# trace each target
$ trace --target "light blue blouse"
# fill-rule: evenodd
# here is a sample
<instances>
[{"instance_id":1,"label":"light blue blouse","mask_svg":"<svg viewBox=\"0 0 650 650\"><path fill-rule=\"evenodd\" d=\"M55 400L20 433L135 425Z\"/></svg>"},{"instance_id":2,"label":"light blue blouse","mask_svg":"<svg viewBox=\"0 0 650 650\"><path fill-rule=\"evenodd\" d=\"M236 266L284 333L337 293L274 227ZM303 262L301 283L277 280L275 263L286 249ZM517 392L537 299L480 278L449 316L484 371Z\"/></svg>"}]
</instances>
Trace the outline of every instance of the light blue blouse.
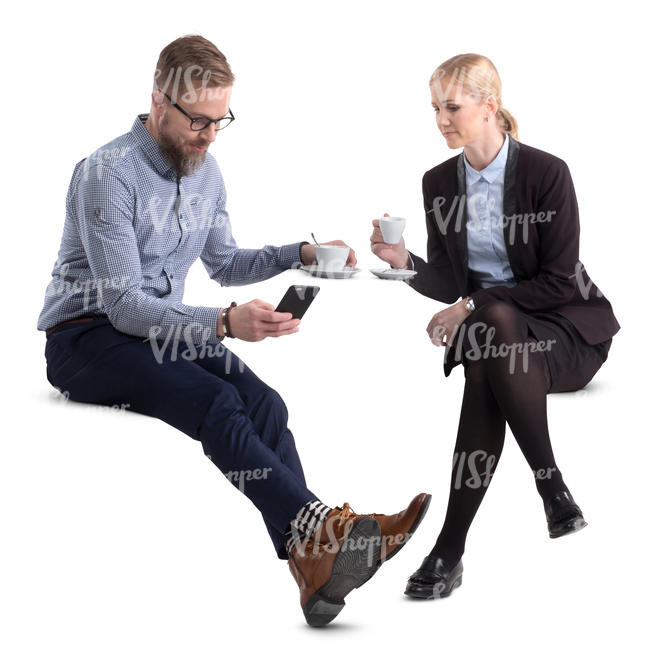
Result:
<instances>
[{"instance_id":1,"label":"light blue blouse","mask_svg":"<svg viewBox=\"0 0 650 650\"><path fill-rule=\"evenodd\" d=\"M503 217L503 202L505 170L508 152L509 139L506 134L504 143L496 157L487 167L480 171L475 170L468 162L463 151L463 159L466 171L467 240L469 276L474 285L481 288L505 285L511 287L516 284L508 258L504 238L502 221Z\"/></svg>"}]
</instances>

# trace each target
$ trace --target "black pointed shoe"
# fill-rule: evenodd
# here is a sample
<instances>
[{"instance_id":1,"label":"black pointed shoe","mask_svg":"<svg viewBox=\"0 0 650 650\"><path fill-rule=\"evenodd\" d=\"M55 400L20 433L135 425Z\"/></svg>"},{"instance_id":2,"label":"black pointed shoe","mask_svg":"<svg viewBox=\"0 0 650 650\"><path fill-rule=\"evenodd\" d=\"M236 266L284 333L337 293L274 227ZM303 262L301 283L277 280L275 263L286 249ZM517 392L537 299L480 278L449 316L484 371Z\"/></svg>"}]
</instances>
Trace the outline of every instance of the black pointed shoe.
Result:
<instances>
[{"instance_id":1,"label":"black pointed shoe","mask_svg":"<svg viewBox=\"0 0 650 650\"><path fill-rule=\"evenodd\" d=\"M544 502L546 516L549 534L552 539L576 532L587 526L587 522L583 519L583 514L571 495L567 490L563 490L554 494Z\"/></svg>"},{"instance_id":2,"label":"black pointed shoe","mask_svg":"<svg viewBox=\"0 0 650 650\"><path fill-rule=\"evenodd\" d=\"M461 559L454 567L449 567L442 558L430 554L424 560L419 569L409 577L406 589L404 593L410 597L426 599L448 597L452 590L462 584L463 565Z\"/></svg>"}]
</instances>

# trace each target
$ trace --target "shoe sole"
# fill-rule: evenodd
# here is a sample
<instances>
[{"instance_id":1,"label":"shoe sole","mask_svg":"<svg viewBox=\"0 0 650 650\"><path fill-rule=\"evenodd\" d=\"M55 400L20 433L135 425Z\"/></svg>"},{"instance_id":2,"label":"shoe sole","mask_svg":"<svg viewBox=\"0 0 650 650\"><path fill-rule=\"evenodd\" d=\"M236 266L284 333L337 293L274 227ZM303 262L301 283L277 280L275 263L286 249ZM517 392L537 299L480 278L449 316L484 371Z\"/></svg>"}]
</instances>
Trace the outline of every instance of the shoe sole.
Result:
<instances>
[{"instance_id":1,"label":"shoe sole","mask_svg":"<svg viewBox=\"0 0 650 650\"><path fill-rule=\"evenodd\" d=\"M371 517L367 517L356 522L349 534L342 543L334 562L330 578L318 591L313 594L303 608L303 612L308 625L315 627L321 627L328 624L338 615L345 605L345 596L352 590L361 586L373 575L380 548L381 531L379 523ZM372 545L372 553L369 558L368 544ZM372 544L372 539L377 540L377 544Z\"/></svg>"},{"instance_id":2,"label":"shoe sole","mask_svg":"<svg viewBox=\"0 0 650 650\"><path fill-rule=\"evenodd\" d=\"M462 574L449 588L438 593L436 593L435 585L432 589L430 594L419 590L409 590L408 584L404 594L412 598L423 599L435 599L448 597L454 589L462 585Z\"/></svg>"},{"instance_id":3,"label":"shoe sole","mask_svg":"<svg viewBox=\"0 0 650 650\"><path fill-rule=\"evenodd\" d=\"M549 532L549 537L553 539L577 532L585 528L588 524L584 519L580 518L581 519L574 520L565 525L562 529L553 533Z\"/></svg>"}]
</instances>

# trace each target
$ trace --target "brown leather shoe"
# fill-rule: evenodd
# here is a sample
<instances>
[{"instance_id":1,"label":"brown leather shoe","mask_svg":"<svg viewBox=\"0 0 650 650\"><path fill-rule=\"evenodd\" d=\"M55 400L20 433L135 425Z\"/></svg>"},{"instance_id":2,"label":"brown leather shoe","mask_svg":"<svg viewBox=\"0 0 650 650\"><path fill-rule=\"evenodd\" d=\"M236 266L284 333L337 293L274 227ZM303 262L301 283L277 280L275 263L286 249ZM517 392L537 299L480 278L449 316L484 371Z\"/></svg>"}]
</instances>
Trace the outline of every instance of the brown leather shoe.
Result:
<instances>
[{"instance_id":1,"label":"brown leather shoe","mask_svg":"<svg viewBox=\"0 0 650 650\"><path fill-rule=\"evenodd\" d=\"M431 498L431 494L421 493L414 497L407 508L393 515L375 514L369 515L377 520L381 528L381 548L378 563L380 565L387 560L392 558L406 543L412 536L422 520L428 509Z\"/></svg>"},{"instance_id":2,"label":"brown leather shoe","mask_svg":"<svg viewBox=\"0 0 650 650\"><path fill-rule=\"evenodd\" d=\"M374 513L366 515L354 515L360 517L372 517L380 524L381 532L381 547L376 569L387 560L392 558L406 543L414 533L428 510L431 498L431 494L421 493L414 497L407 508L393 515L389 515Z\"/></svg>"},{"instance_id":3,"label":"brown leather shoe","mask_svg":"<svg viewBox=\"0 0 650 650\"><path fill-rule=\"evenodd\" d=\"M291 550L289 556L289 568L300 589L300 603L307 623L312 626L324 626L333 620L345 605L345 597L349 592L365 583L376 571L380 548L380 525L374 518L355 514L346 502L342 508L334 508L309 540L297 543Z\"/></svg>"}]
</instances>

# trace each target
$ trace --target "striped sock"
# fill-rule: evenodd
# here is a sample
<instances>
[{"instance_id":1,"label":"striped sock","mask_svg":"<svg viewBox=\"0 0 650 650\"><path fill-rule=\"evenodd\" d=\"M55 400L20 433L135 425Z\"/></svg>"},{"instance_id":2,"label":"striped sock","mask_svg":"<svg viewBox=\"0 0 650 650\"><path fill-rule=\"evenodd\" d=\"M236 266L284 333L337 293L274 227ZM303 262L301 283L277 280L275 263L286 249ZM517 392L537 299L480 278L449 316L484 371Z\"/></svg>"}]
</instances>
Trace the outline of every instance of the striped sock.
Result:
<instances>
[{"instance_id":1,"label":"striped sock","mask_svg":"<svg viewBox=\"0 0 650 650\"><path fill-rule=\"evenodd\" d=\"M294 519L290 522L287 534L288 538L284 544L289 554L298 541L307 540L319 527L331 511L329 507L316 498L303 506L296 515Z\"/></svg>"}]
</instances>

